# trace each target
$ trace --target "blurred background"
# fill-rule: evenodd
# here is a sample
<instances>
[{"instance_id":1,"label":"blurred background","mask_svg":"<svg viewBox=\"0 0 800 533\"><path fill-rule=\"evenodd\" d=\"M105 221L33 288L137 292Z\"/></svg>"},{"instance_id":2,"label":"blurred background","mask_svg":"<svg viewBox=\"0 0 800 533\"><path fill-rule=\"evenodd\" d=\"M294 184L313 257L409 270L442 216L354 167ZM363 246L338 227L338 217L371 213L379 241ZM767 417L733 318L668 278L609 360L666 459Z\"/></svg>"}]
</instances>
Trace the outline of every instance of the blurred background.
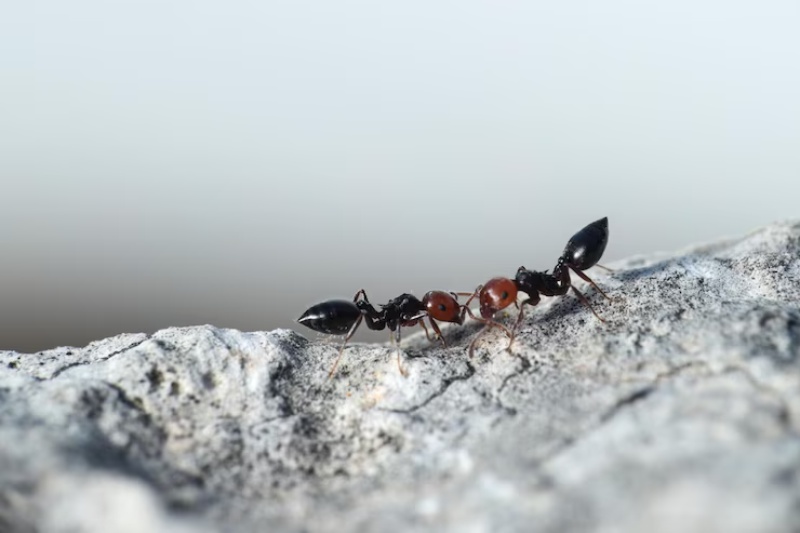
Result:
<instances>
[{"instance_id":1,"label":"blurred background","mask_svg":"<svg viewBox=\"0 0 800 533\"><path fill-rule=\"evenodd\" d=\"M739 234L800 213L800 4L793 0L760 2L676 0L660 3L608 0L602 2L486 1L431 2L305 1L31 0L0 7L0 223L0 349L34 351L59 345L81 345L112 334L205 323L251 331L287 327L316 336L293 322L309 305L331 297L351 297L362 286L376 303L409 291L420 296L430 289L470 290L493 275L513 275L520 264L536 269L551 268L568 238L585 224L608 215L612 237L603 262Z\"/></svg>"}]
</instances>

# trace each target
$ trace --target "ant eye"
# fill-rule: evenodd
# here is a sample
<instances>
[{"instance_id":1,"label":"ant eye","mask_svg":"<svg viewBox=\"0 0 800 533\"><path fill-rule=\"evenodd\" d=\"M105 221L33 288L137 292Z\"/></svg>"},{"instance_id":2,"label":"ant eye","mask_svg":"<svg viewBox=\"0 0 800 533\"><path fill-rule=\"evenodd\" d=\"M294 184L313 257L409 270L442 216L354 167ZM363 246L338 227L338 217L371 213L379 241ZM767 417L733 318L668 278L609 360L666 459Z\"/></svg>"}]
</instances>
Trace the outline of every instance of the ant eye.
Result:
<instances>
[{"instance_id":1,"label":"ant eye","mask_svg":"<svg viewBox=\"0 0 800 533\"><path fill-rule=\"evenodd\" d=\"M442 311L443 312L447 310L447 306L445 304L441 303L440 303L438 307L440 311Z\"/></svg>"},{"instance_id":2,"label":"ant eye","mask_svg":"<svg viewBox=\"0 0 800 533\"><path fill-rule=\"evenodd\" d=\"M507 291L504 291L501 296L501 300L505 300L508 299L509 295Z\"/></svg>"}]
</instances>

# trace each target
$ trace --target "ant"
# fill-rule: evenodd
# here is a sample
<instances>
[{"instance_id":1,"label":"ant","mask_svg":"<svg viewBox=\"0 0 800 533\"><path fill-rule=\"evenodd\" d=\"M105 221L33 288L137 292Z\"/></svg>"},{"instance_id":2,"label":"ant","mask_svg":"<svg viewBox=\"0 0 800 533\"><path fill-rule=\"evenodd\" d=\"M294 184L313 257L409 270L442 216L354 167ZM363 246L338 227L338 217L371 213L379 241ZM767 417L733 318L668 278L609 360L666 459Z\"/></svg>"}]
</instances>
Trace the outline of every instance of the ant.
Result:
<instances>
[{"instance_id":1,"label":"ant","mask_svg":"<svg viewBox=\"0 0 800 533\"><path fill-rule=\"evenodd\" d=\"M587 282L606 298L611 299L583 271L595 266L602 256L608 241L608 219L605 217L586 226L570 238L552 273L527 270L524 266L519 268L514 279L495 277L476 289L465 305L469 304L475 297L479 299L481 320L488 326L473 339L469 346L469 354L472 358L476 341L491 327L499 327L509 335L509 345L506 349L510 349L524 314L525 305L535 306L539 303L541 294L548 297L564 295L571 288L581 302L588 307L601 322L606 322L597 313L584 294L571 284L570 270ZM494 320L495 314L513 304L518 307L520 311L512 331ZM517 298L519 292L526 293L529 297L518 306Z\"/></svg>"},{"instance_id":2,"label":"ant","mask_svg":"<svg viewBox=\"0 0 800 533\"><path fill-rule=\"evenodd\" d=\"M367 327L372 330L383 330L388 326L389 330L394 333L392 340L397 344L397 363L402 376L408 376L401 363L399 346L401 338L401 328L419 324L424 330L429 341L434 342L425 323L425 317L444 346L448 346L436 321L463 324L465 313L461 312L462 306L458 303L456 294L439 291L431 291L425 294L421 300L410 294L405 293L389 301L378 310L370 303L365 291L361 289L355 295L353 301L345 300L329 300L313 306L303 313L298 322L316 331L333 335L346 335L333 365L328 374L329 380L335 372L347 343L365 319Z\"/></svg>"}]
</instances>

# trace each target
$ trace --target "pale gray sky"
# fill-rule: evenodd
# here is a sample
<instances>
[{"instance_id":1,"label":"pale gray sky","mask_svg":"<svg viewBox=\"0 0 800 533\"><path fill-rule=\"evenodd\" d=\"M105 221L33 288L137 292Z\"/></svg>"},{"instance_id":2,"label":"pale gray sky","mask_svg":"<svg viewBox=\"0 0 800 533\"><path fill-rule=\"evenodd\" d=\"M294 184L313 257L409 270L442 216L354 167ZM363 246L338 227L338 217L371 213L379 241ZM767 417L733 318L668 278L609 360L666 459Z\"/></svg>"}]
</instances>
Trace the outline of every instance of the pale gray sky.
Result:
<instances>
[{"instance_id":1,"label":"pale gray sky","mask_svg":"<svg viewBox=\"0 0 800 533\"><path fill-rule=\"evenodd\" d=\"M612 232L606 260L742 233L780 218L797 217L800 181L800 5L796 1L526 2L180 1L40 1L10 2L0 9L0 176L3 184L0 290L0 348L36 349L59 344L81 344L113 333L206 322L248 330L288 326L308 305L332 296L347 297L363 286L376 302L406 291L422 294L431 289L467 290L494 275L512 275L521 264L538 269L551 267L569 235L590 221L608 215Z\"/></svg>"}]
</instances>

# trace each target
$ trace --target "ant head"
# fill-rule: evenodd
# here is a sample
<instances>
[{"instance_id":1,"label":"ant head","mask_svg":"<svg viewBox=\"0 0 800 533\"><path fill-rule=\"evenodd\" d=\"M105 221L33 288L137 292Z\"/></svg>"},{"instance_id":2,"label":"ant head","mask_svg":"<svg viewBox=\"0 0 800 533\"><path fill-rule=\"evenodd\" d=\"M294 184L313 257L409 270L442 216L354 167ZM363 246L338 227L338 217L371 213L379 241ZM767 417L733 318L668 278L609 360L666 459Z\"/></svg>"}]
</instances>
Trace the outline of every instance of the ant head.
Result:
<instances>
[{"instance_id":1,"label":"ant head","mask_svg":"<svg viewBox=\"0 0 800 533\"><path fill-rule=\"evenodd\" d=\"M500 277L496 277L488 281L483 287L479 294L480 312L482 317L488 319L492 318L495 313L515 303L517 299L518 290L515 282L511 279Z\"/></svg>"},{"instance_id":2,"label":"ant head","mask_svg":"<svg viewBox=\"0 0 800 533\"><path fill-rule=\"evenodd\" d=\"M423 297L422 302L425 306L428 316L436 320L461 324L463 320L460 316L460 310L461 308L453 295L449 293L441 291L430 291Z\"/></svg>"}]
</instances>

